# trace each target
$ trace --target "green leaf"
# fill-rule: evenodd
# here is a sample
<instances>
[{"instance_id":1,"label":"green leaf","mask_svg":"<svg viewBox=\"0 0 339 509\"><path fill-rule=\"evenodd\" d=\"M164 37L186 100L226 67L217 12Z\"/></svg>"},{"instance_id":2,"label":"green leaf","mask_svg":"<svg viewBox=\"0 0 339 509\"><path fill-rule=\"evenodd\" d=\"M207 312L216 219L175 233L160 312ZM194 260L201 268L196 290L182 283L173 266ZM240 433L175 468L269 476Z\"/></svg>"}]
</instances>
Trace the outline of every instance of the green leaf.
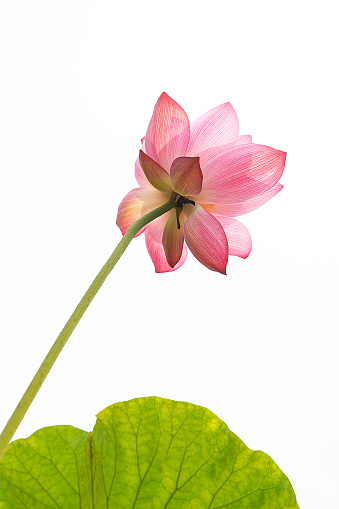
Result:
<instances>
[{"instance_id":1,"label":"green leaf","mask_svg":"<svg viewBox=\"0 0 339 509\"><path fill-rule=\"evenodd\" d=\"M98 414L93 433L88 433L69 426L58 426L41 429L27 439L17 440L10 445L0 464L0 509L7 509L62 509L219 509L229 507L233 509L248 508L273 509L298 508L293 489L289 481L269 456L259 451L252 451L217 417L206 408L150 396L112 405Z\"/></svg>"}]
</instances>

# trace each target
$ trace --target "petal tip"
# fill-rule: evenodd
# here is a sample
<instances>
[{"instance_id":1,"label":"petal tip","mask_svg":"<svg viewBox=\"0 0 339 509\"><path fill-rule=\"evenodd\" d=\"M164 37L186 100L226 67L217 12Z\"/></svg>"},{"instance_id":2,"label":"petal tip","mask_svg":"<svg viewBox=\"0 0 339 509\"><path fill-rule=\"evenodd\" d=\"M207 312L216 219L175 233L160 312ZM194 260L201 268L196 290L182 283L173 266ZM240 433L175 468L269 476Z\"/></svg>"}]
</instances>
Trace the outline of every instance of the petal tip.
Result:
<instances>
[{"instance_id":1,"label":"petal tip","mask_svg":"<svg viewBox=\"0 0 339 509\"><path fill-rule=\"evenodd\" d=\"M165 101L163 102L173 101L175 102L173 98L170 95L163 91L160 95L157 102L159 102L157 103L161 102Z\"/></svg>"},{"instance_id":2,"label":"petal tip","mask_svg":"<svg viewBox=\"0 0 339 509\"><path fill-rule=\"evenodd\" d=\"M142 168L143 168L144 161L147 156L147 155L141 148L139 151L139 162Z\"/></svg>"},{"instance_id":3,"label":"petal tip","mask_svg":"<svg viewBox=\"0 0 339 509\"><path fill-rule=\"evenodd\" d=\"M225 265L223 269L221 270L223 271L220 271L221 274L226 276L227 275L227 271L228 257L227 258L225 261Z\"/></svg>"}]
</instances>

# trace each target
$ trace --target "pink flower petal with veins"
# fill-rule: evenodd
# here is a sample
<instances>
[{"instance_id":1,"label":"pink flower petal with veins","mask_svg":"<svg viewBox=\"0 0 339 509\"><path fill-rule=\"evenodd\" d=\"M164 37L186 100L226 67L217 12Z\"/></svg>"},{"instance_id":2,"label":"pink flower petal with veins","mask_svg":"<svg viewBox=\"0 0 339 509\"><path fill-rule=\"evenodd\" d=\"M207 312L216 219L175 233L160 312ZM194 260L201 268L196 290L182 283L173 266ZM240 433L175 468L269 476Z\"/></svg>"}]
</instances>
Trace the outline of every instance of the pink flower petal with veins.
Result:
<instances>
[{"instance_id":1,"label":"pink flower petal with veins","mask_svg":"<svg viewBox=\"0 0 339 509\"><path fill-rule=\"evenodd\" d=\"M169 171L171 164L175 158L185 155L189 139L190 130L188 117L184 110L170 97L166 93L162 93L156 104L152 117L146 133L145 142L146 153L162 166L165 169Z\"/></svg>"},{"instance_id":2,"label":"pink flower petal with veins","mask_svg":"<svg viewBox=\"0 0 339 509\"><path fill-rule=\"evenodd\" d=\"M242 135L240 136L239 136L237 141L236 144L236 145L247 144L252 143L252 136L250 135Z\"/></svg>"},{"instance_id":3,"label":"pink flower petal with veins","mask_svg":"<svg viewBox=\"0 0 339 509\"><path fill-rule=\"evenodd\" d=\"M141 150L140 150L139 154L139 158L140 164L147 179L152 185L152 186L160 191L165 192L171 194L172 190L171 180L169 175L167 171L163 168L155 161Z\"/></svg>"},{"instance_id":4,"label":"pink flower petal with veins","mask_svg":"<svg viewBox=\"0 0 339 509\"><path fill-rule=\"evenodd\" d=\"M175 192L183 196L187 196L189 195L193 196L197 195L201 192L203 180L202 172L200 166L198 157L179 157L173 161L170 171L170 177L172 188Z\"/></svg>"},{"instance_id":5,"label":"pink flower petal with veins","mask_svg":"<svg viewBox=\"0 0 339 509\"><path fill-rule=\"evenodd\" d=\"M163 245L163 235L165 226L171 212L168 212L153 221L145 232L146 247L155 267L155 271L158 273L169 272L176 270L181 267L186 260L187 256L187 247L185 243L183 244L183 248L180 260L174 267L170 266L167 261Z\"/></svg>"},{"instance_id":6,"label":"pink flower petal with veins","mask_svg":"<svg viewBox=\"0 0 339 509\"><path fill-rule=\"evenodd\" d=\"M160 206L165 204L168 200L167 196L161 192L153 188L152 189L144 188L136 188L129 192L122 201L119 206L117 217L117 224L123 235L134 222L149 212ZM136 236L140 235L150 225L146 225L147 226L140 230Z\"/></svg>"},{"instance_id":7,"label":"pink flower petal with veins","mask_svg":"<svg viewBox=\"0 0 339 509\"><path fill-rule=\"evenodd\" d=\"M202 191L199 197L199 203L222 203L226 204L242 202L253 198L264 193L273 187L277 182L283 173L286 157L286 153L266 146L253 144L246 144L237 146L228 150L221 156L217 157L202 168L204 178Z\"/></svg>"},{"instance_id":8,"label":"pink flower petal with veins","mask_svg":"<svg viewBox=\"0 0 339 509\"><path fill-rule=\"evenodd\" d=\"M186 205L189 214L184 226L184 237L188 247L192 253L198 260L198 261L211 270L226 274L226 267L228 259L228 245L226 236L223 228L214 216L204 209L198 204L194 205Z\"/></svg>"},{"instance_id":9,"label":"pink flower petal with veins","mask_svg":"<svg viewBox=\"0 0 339 509\"><path fill-rule=\"evenodd\" d=\"M210 212L215 215L223 215L232 217L235 216L239 216L250 212L262 206L284 188L279 182L270 189L264 193L260 195L258 195L251 199L243 202L228 204L208 204L200 203L204 208Z\"/></svg>"},{"instance_id":10,"label":"pink flower petal with veins","mask_svg":"<svg viewBox=\"0 0 339 509\"><path fill-rule=\"evenodd\" d=\"M250 235L247 229L243 224L236 220L232 218L218 215L213 216L216 218L223 228L225 232L227 238L229 251L229 255L237 256L243 258L247 258L251 251L252 243Z\"/></svg>"},{"instance_id":11,"label":"pink flower petal with veins","mask_svg":"<svg viewBox=\"0 0 339 509\"><path fill-rule=\"evenodd\" d=\"M169 265L173 268L179 261L182 253L184 240L183 229L181 226L180 230L177 226L177 215L176 210L170 210L169 216L164 229L162 241L167 261Z\"/></svg>"},{"instance_id":12,"label":"pink flower petal with veins","mask_svg":"<svg viewBox=\"0 0 339 509\"><path fill-rule=\"evenodd\" d=\"M194 121L191 125L191 131L189 144L187 150L186 155L191 156L199 156L201 159L201 165L202 165L220 153L220 151L224 152L226 148L234 146L238 138L238 133L239 125L237 116L231 104L225 103L210 110Z\"/></svg>"}]
</instances>

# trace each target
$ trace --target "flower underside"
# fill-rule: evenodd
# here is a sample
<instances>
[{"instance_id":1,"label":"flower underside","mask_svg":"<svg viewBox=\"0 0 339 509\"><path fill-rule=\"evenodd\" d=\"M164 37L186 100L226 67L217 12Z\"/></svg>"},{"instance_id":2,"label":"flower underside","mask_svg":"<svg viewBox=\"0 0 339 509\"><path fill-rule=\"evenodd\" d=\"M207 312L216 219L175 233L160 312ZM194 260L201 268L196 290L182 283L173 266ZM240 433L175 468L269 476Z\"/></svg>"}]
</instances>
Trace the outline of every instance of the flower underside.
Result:
<instances>
[{"instance_id":1,"label":"flower underside","mask_svg":"<svg viewBox=\"0 0 339 509\"><path fill-rule=\"evenodd\" d=\"M171 200L174 206L166 215L158 218L139 233L145 231L146 245L157 272L166 272L178 269L185 262L188 248L199 262L209 269L225 274L229 254L246 258L251 250L251 237L245 226L233 218L256 209L268 201L284 187L278 182L283 172L286 154L265 145L254 144L250 135L239 135L239 125L236 113L229 102L222 104L210 110L191 123L182 107L164 92L157 102L136 162L136 177L140 187L129 192L119 207L117 222L123 234L139 217Z\"/></svg>"}]
</instances>

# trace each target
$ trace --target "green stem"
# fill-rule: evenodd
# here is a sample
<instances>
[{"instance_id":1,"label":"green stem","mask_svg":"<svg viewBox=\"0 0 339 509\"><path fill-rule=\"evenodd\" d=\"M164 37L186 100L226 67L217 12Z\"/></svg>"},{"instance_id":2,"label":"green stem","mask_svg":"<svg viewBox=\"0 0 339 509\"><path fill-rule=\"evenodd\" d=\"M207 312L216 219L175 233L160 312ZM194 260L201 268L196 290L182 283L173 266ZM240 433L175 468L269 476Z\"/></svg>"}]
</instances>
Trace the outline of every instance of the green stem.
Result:
<instances>
[{"instance_id":1,"label":"green stem","mask_svg":"<svg viewBox=\"0 0 339 509\"><path fill-rule=\"evenodd\" d=\"M78 323L105 280L110 273L137 232L150 222L175 207L175 203L170 199L168 202L142 217L133 224L127 231L84 295L51 348L38 370L13 413L0 436L0 460L5 452L9 443L33 400L61 351Z\"/></svg>"}]
</instances>

